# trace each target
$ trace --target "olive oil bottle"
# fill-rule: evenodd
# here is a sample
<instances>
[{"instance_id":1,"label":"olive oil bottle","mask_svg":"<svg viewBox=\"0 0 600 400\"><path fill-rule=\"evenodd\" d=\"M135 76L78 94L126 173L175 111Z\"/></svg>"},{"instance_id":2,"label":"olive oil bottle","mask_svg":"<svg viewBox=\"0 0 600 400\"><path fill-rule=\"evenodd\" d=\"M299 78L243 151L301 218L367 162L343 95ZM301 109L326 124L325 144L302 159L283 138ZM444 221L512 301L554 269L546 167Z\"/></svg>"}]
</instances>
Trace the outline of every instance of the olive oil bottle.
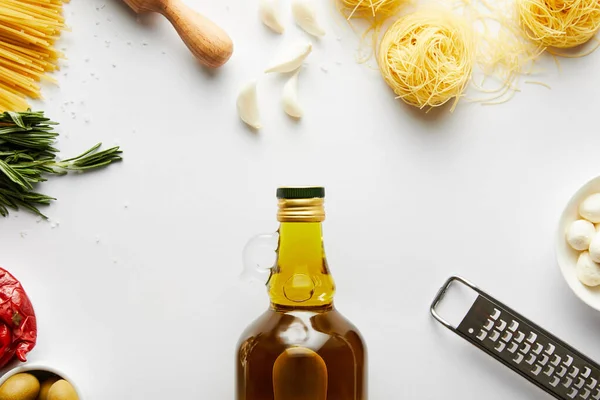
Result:
<instances>
[{"instance_id":1,"label":"olive oil bottle","mask_svg":"<svg viewBox=\"0 0 600 400\"><path fill-rule=\"evenodd\" d=\"M359 330L336 310L333 303L335 285L326 260L322 238L321 222L325 220L324 205L324 187L300 187L296 188L281 188L277 189L279 230L276 235L262 235L248 245L249 249L276 243L276 263L262 271L254 271L255 276L265 276L270 300L270 308L247 328L240 338L236 355L236 400L367 400L367 351ZM253 269L256 262L246 259L246 265Z\"/></svg>"}]
</instances>

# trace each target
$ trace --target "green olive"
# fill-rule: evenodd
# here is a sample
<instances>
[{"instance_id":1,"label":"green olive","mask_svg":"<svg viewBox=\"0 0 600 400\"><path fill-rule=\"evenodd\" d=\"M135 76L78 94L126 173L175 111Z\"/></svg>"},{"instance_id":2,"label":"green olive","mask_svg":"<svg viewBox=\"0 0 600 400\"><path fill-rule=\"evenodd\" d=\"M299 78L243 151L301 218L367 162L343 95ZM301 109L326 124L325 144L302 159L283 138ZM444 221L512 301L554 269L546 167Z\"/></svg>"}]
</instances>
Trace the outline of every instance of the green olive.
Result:
<instances>
[{"instance_id":1,"label":"green olive","mask_svg":"<svg viewBox=\"0 0 600 400\"><path fill-rule=\"evenodd\" d=\"M64 380L59 380L52 385L48 393L47 400L80 400L75 390L72 385L68 382Z\"/></svg>"},{"instance_id":2,"label":"green olive","mask_svg":"<svg viewBox=\"0 0 600 400\"><path fill-rule=\"evenodd\" d=\"M53 377L47 379L41 383L39 394L37 398L37 400L47 400L48 398L48 393L52 385L58 381L60 379L57 377Z\"/></svg>"},{"instance_id":3,"label":"green olive","mask_svg":"<svg viewBox=\"0 0 600 400\"><path fill-rule=\"evenodd\" d=\"M8 378L0 388L0 399L5 400L35 400L40 390L40 384L36 377L27 373L20 373Z\"/></svg>"}]
</instances>

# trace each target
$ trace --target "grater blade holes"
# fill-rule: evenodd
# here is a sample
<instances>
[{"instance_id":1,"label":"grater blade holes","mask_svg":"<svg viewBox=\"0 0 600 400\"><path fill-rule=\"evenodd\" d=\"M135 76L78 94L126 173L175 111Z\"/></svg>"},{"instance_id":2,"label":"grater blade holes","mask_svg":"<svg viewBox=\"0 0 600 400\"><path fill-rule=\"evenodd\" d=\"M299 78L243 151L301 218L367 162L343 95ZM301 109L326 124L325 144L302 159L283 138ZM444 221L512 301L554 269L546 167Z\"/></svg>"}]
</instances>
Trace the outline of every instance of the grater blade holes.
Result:
<instances>
[{"instance_id":1,"label":"grater blade holes","mask_svg":"<svg viewBox=\"0 0 600 400\"><path fill-rule=\"evenodd\" d=\"M519 350L525 354L528 354L529 350L530 352L531 347L532 346L527 343L524 343L523 346L523 348Z\"/></svg>"},{"instance_id":2,"label":"grater blade holes","mask_svg":"<svg viewBox=\"0 0 600 400\"><path fill-rule=\"evenodd\" d=\"M478 337L476 338L482 341L487 337L487 332L483 330L481 330L479 334L475 337Z\"/></svg>"},{"instance_id":3,"label":"grater blade holes","mask_svg":"<svg viewBox=\"0 0 600 400\"><path fill-rule=\"evenodd\" d=\"M536 357L534 354L530 354L527 360L526 361L528 364L533 365L534 361L535 363Z\"/></svg>"},{"instance_id":4,"label":"grater blade holes","mask_svg":"<svg viewBox=\"0 0 600 400\"><path fill-rule=\"evenodd\" d=\"M571 378L567 377L564 383L563 384L564 387L569 388L571 385L573 381Z\"/></svg>"},{"instance_id":5,"label":"grater blade holes","mask_svg":"<svg viewBox=\"0 0 600 400\"><path fill-rule=\"evenodd\" d=\"M517 353L516 357L512 360L517 364L520 364L524 358L524 357L521 353Z\"/></svg>"},{"instance_id":6,"label":"grater blade holes","mask_svg":"<svg viewBox=\"0 0 600 400\"><path fill-rule=\"evenodd\" d=\"M572 364L573 360L573 359L570 355L566 355L567 359L567 361L563 364L568 367Z\"/></svg>"},{"instance_id":7,"label":"grater blade holes","mask_svg":"<svg viewBox=\"0 0 600 400\"><path fill-rule=\"evenodd\" d=\"M533 332L530 332L529 337L528 335L527 341L533 344L537 338L537 334Z\"/></svg>"},{"instance_id":8,"label":"grater blade holes","mask_svg":"<svg viewBox=\"0 0 600 400\"><path fill-rule=\"evenodd\" d=\"M584 389L584 392L580 394L580 397L585 400L586 399L588 398L591 393L592 392L588 389Z\"/></svg>"},{"instance_id":9,"label":"grater blade holes","mask_svg":"<svg viewBox=\"0 0 600 400\"><path fill-rule=\"evenodd\" d=\"M496 308L494 308L494 311L492 315L491 314L491 318L494 320L497 320L501 314L500 310L499 310Z\"/></svg>"},{"instance_id":10,"label":"grater blade holes","mask_svg":"<svg viewBox=\"0 0 600 400\"><path fill-rule=\"evenodd\" d=\"M545 352L550 355L552 355L554 353L555 347L553 344L549 343L547 348Z\"/></svg>"},{"instance_id":11,"label":"grater blade holes","mask_svg":"<svg viewBox=\"0 0 600 400\"><path fill-rule=\"evenodd\" d=\"M568 374L574 378L579 374L579 370L578 368L574 366L572 372Z\"/></svg>"},{"instance_id":12,"label":"grater blade holes","mask_svg":"<svg viewBox=\"0 0 600 400\"><path fill-rule=\"evenodd\" d=\"M595 385L596 386L598 382L595 378L591 378L590 377L591 381L592 382L588 383L587 387L591 388L589 389L594 389Z\"/></svg>"},{"instance_id":13,"label":"grater blade holes","mask_svg":"<svg viewBox=\"0 0 600 400\"><path fill-rule=\"evenodd\" d=\"M507 324L504 320L500 319L499 322L497 329L501 331L502 331L506 328Z\"/></svg>"},{"instance_id":14,"label":"grater blade holes","mask_svg":"<svg viewBox=\"0 0 600 400\"><path fill-rule=\"evenodd\" d=\"M556 377L554 377L552 381L550 383L551 386L555 387L559 384L560 380L560 378Z\"/></svg>"},{"instance_id":15,"label":"grater blade holes","mask_svg":"<svg viewBox=\"0 0 600 400\"><path fill-rule=\"evenodd\" d=\"M562 378L565 374L566 374L567 370L564 366L560 366L560 369L558 373L556 374Z\"/></svg>"},{"instance_id":16,"label":"grater blade holes","mask_svg":"<svg viewBox=\"0 0 600 400\"><path fill-rule=\"evenodd\" d=\"M544 353L539 361L539 363L543 366L545 366L549 359L550 358L546 355Z\"/></svg>"},{"instance_id":17,"label":"grater blade holes","mask_svg":"<svg viewBox=\"0 0 600 400\"><path fill-rule=\"evenodd\" d=\"M542 367L540 365L536 365L531 372L533 374L536 376L542 371Z\"/></svg>"},{"instance_id":18,"label":"grater blade holes","mask_svg":"<svg viewBox=\"0 0 600 400\"><path fill-rule=\"evenodd\" d=\"M583 372L582 377L586 379L590 376L591 372L591 369L586 366L584 368L584 374Z\"/></svg>"},{"instance_id":19,"label":"grater blade holes","mask_svg":"<svg viewBox=\"0 0 600 400\"><path fill-rule=\"evenodd\" d=\"M495 347L495 350L499 352L502 352L504 349L506 345L504 342L500 341Z\"/></svg>"},{"instance_id":20,"label":"grater blade holes","mask_svg":"<svg viewBox=\"0 0 600 400\"><path fill-rule=\"evenodd\" d=\"M502 338L501 339L506 342L508 342L510 341L512 337L512 333L508 331L506 331L502 336Z\"/></svg>"},{"instance_id":21,"label":"grater blade holes","mask_svg":"<svg viewBox=\"0 0 600 400\"><path fill-rule=\"evenodd\" d=\"M577 383L574 385L579 389L581 389L585 383L585 380L583 378L579 377Z\"/></svg>"},{"instance_id":22,"label":"grater blade holes","mask_svg":"<svg viewBox=\"0 0 600 400\"><path fill-rule=\"evenodd\" d=\"M491 330L494 325L494 321L488 319L486 323L483 327L484 329L488 331Z\"/></svg>"},{"instance_id":23,"label":"grater blade holes","mask_svg":"<svg viewBox=\"0 0 600 400\"><path fill-rule=\"evenodd\" d=\"M571 388L567 394L570 398L573 398L577 396L578 391L576 389L572 388Z\"/></svg>"},{"instance_id":24,"label":"grater blade holes","mask_svg":"<svg viewBox=\"0 0 600 400\"><path fill-rule=\"evenodd\" d=\"M497 341L500 336L500 333L497 331L492 331L492 332L489 337L490 340L494 342Z\"/></svg>"},{"instance_id":25,"label":"grater blade holes","mask_svg":"<svg viewBox=\"0 0 600 400\"><path fill-rule=\"evenodd\" d=\"M540 343L536 343L536 346L534 350L532 351L536 354L539 355L543 349L543 347Z\"/></svg>"},{"instance_id":26,"label":"grater blade holes","mask_svg":"<svg viewBox=\"0 0 600 400\"><path fill-rule=\"evenodd\" d=\"M551 366L548 366L547 370L543 372L548 376L552 376L552 373L553 375L555 369Z\"/></svg>"},{"instance_id":27,"label":"grater blade holes","mask_svg":"<svg viewBox=\"0 0 600 400\"><path fill-rule=\"evenodd\" d=\"M517 335L515 339L518 343L520 343L524 340L525 336L525 334L520 331L519 332L518 330Z\"/></svg>"},{"instance_id":28,"label":"grater blade holes","mask_svg":"<svg viewBox=\"0 0 600 400\"><path fill-rule=\"evenodd\" d=\"M518 344L513 342L513 343L510 344L508 350L510 353L514 353L518 348L519 346Z\"/></svg>"},{"instance_id":29,"label":"grater blade holes","mask_svg":"<svg viewBox=\"0 0 600 400\"><path fill-rule=\"evenodd\" d=\"M514 332L518 329L519 325L519 322L512 320L510 325L509 328L510 331Z\"/></svg>"},{"instance_id":30,"label":"grater blade holes","mask_svg":"<svg viewBox=\"0 0 600 400\"><path fill-rule=\"evenodd\" d=\"M553 361L550 363L553 364L554 366L558 366L559 365L561 361L561 357L557 355L555 355L555 357Z\"/></svg>"}]
</instances>

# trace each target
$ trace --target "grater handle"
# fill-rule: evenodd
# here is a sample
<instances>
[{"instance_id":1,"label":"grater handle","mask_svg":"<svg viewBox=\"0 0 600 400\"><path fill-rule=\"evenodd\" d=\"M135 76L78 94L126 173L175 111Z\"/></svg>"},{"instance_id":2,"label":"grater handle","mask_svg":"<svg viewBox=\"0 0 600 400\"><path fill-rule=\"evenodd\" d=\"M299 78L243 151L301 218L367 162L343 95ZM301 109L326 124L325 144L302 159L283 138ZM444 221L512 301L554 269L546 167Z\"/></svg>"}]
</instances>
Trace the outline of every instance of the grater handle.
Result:
<instances>
[{"instance_id":1,"label":"grater handle","mask_svg":"<svg viewBox=\"0 0 600 400\"><path fill-rule=\"evenodd\" d=\"M430 307L430 312L435 319L447 328L453 332L458 333L457 329L451 324L442 317L439 314L436 309L438 305L443 299L448 289L449 289L453 282L457 281L461 283L475 291L481 295L485 293L482 291L473 284L465 279L459 276L451 276L438 291Z\"/></svg>"}]
</instances>

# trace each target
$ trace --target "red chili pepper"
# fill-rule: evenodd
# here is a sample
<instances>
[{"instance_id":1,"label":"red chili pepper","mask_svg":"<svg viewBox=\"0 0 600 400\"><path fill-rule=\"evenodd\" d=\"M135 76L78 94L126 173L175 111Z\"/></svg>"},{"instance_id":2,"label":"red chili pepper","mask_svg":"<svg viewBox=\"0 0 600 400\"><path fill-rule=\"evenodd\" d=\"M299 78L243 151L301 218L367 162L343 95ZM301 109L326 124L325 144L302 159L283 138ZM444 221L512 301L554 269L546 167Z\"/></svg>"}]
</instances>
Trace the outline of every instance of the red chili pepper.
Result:
<instances>
[{"instance_id":1,"label":"red chili pepper","mask_svg":"<svg viewBox=\"0 0 600 400\"><path fill-rule=\"evenodd\" d=\"M0 368L4 366L16 356L22 362L26 362L26 356L35 346L37 338L37 327L35 313L32 305L20 282L4 269L0 268Z\"/></svg>"}]
</instances>

